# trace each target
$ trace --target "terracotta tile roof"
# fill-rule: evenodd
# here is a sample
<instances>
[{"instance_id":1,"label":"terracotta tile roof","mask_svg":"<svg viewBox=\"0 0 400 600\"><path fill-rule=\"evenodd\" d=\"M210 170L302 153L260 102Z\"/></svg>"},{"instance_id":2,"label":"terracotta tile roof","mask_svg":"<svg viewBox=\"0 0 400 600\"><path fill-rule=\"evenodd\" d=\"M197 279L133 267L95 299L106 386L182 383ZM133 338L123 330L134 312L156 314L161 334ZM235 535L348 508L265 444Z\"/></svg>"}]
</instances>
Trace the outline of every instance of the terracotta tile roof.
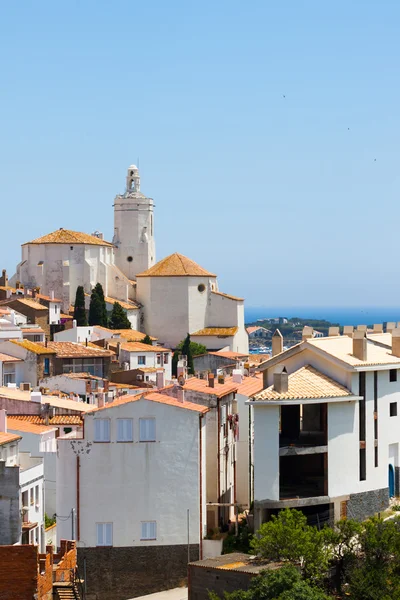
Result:
<instances>
[{"instance_id":1,"label":"terracotta tile roof","mask_svg":"<svg viewBox=\"0 0 400 600\"><path fill-rule=\"evenodd\" d=\"M190 259L178 253L174 253L158 262L151 268L137 275L137 277L150 277L181 276L191 276L216 277L216 275L207 271Z\"/></svg>"},{"instance_id":2,"label":"terracotta tile roof","mask_svg":"<svg viewBox=\"0 0 400 600\"><path fill-rule=\"evenodd\" d=\"M47 426L44 424L37 424L27 421L19 419L15 419L9 416L7 419L7 429L20 432L40 434L55 430L55 426Z\"/></svg>"},{"instance_id":3,"label":"terracotta tile roof","mask_svg":"<svg viewBox=\"0 0 400 600\"><path fill-rule=\"evenodd\" d=\"M112 355L111 351L100 348L97 346L87 346L79 343L69 342L51 342L47 342L47 349L52 351L52 353L56 353L58 358L95 357L107 357ZM44 342L38 342L37 345L44 347Z\"/></svg>"},{"instance_id":4,"label":"terracotta tile roof","mask_svg":"<svg viewBox=\"0 0 400 600\"><path fill-rule=\"evenodd\" d=\"M46 311L50 310L47 307L32 299L24 297L17 297L13 299L12 300L13 304L15 302L36 310Z\"/></svg>"},{"instance_id":5,"label":"terracotta tile roof","mask_svg":"<svg viewBox=\"0 0 400 600\"><path fill-rule=\"evenodd\" d=\"M282 393L275 391L273 385L269 387L261 392L254 395L254 400L280 400L315 399L322 398L349 397L353 395L348 389L322 373L310 365L306 365L288 376L288 392Z\"/></svg>"},{"instance_id":6,"label":"terracotta tile roof","mask_svg":"<svg viewBox=\"0 0 400 600\"><path fill-rule=\"evenodd\" d=\"M353 355L353 339L347 336L334 336L336 337L318 338L310 339L303 343L305 347L315 348L351 366L355 367L379 365L400 364L400 358L392 355L391 348L379 346L370 341L367 341L367 361L362 361Z\"/></svg>"},{"instance_id":7,"label":"terracotta tile roof","mask_svg":"<svg viewBox=\"0 0 400 600\"><path fill-rule=\"evenodd\" d=\"M123 308L127 310L138 310L139 308L138 304L132 301L124 301L112 298L113 297L105 297L105 301L106 303L114 305L116 302L120 304L122 308Z\"/></svg>"},{"instance_id":8,"label":"terracotta tile roof","mask_svg":"<svg viewBox=\"0 0 400 600\"><path fill-rule=\"evenodd\" d=\"M143 399L176 407L194 411L200 413L204 413L209 410L207 407L197 404L189 402L180 402L174 398L158 392L147 392L134 395L127 395L123 396L111 403L107 404L103 407L95 409L91 412L96 412L133 402Z\"/></svg>"},{"instance_id":9,"label":"terracotta tile roof","mask_svg":"<svg viewBox=\"0 0 400 600\"><path fill-rule=\"evenodd\" d=\"M225 383L231 383L237 386L237 393L245 396L249 397L262 391L263 389L263 378L262 374L256 374L242 377L242 384L234 383L232 377L225 377Z\"/></svg>"},{"instance_id":10,"label":"terracotta tile roof","mask_svg":"<svg viewBox=\"0 0 400 600\"><path fill-rule=\"evenodd\" d=\"M10 340L10 342L24 348L28 351L38 355L44 355L55 354L54 350L50 349L50 347L45 347L45 344L42 342L33 342L29 340L26 339L22 340Z\"/></svg>"},{"instance_id":11,"label":"terracotta tile roof","mask_svg":"<svg viewBox=\"0 0 400 600\"><path fill-rule=\"evenodd\" d=\"M248 354L244 354L236 352L230 351L218 351L214 352L209 352L209 354L217 356L219 356L230 359L242 359L246 358L250 355Z\"/></svg>"},{"instance_id":12,"label":"terracotta tile roof","mask_svg":"<svg viewBox=\"0 0 400 600\"><path fill-rule=\"evenodd\" d=\"M208 380L204 379L200 379L196 377L192 377L187 379L184 385L184 390L191 390L201 392L206 394L215 396L219 398L234 392L237 392L238 388L238 384L234 384L230 382L222 384L218 384L217 378L215 378L213 388L208 385Z\"/></svg>"},{"instance_id":13,"label":"terracotta tile roof","mask_svg":"<svg viewBox=\"0 0 400 600\"><path fill-rule=\"evenodd\" d=\"M12 293L16 293L16 288L14 288L10 286L0 286L0 290L7 291L11 291Z\"/></svg>"},{"instance_id":14,"label":"terracotta tile roof","mask_svg":"<svg viewBox=\"0 0 400 600\"><path fill-rule=\"evenodd\" d=\"M207 327L190 334L192 336L209 336L226 337L230 337L235 335L238 331L238 327Z\"/></svg>"},{"instance_id":15,"label":"terracotta tile roof","mask_svg":"<svg viewBox=\"0 0 400 600\"><path fill-rule=\"evenodd\" d=\"M74 316L66 314L62 313L60 313L60 319L71 319L72 321L73 317Z\"/></svg>"},{"instance_id":16,"label":"terracotta tile roof","mask_svg":"<svg viewBox=\"0 0 400 600\"><path fill-rule=\"evenodd\" d=\"M13 357L4 353L0 353L0 362L22 362L22 359Z\"/></svg>"},{"instance_id":17,"label":"terracotta tile roof","mask_svg":"<svg viewBox=\"0 0 400 600\"><path fill-rule=\"evenodd\" d=\"M259 326L249 326L251 327L247 327L246 330L249 335L254 332L260 330L260 329L266 331L264 332L269 332L269 330L263 327Z\"/></svg>"},{"instance_id":18,"label":"terracotta tile roof","mask_svg":"<svg viewBox=\"0 0 400 600\"><path fill-rule=\"evenodd\" d=\"M0 445L4 445L18 440L20 440L23 438L19 435L10 433L0 432Z\"/></svg>"},{"instance_id":19,"label":"terracotta tile roof","mask_svg":"<svg viewBox=\"0 0 400 600\"><path fill-rule=\"evenodd\" d=\"M160 370L164 371L165 369L162 367L140 367L140 366L135 369L135 370L140 371L146 373L151 373L156 372Z\"/></svg>"},{"instance_id":20,"label":"terracotta tile roof","mask_svg":"<svg viewBox=\"0 0 400 600\"><path fill-rule=\"evenodd\" d=\"M161 352L172 352L171 349L164 348L164 347L147 344L139 342L129 342L121 344L121 348L130 352L156 352L154 353Z\"/></svg>"},{"instance_id":21,"label":"terracotta tile roof","mask_svg":"<svg viewBox=\"0 0 400 600\"><path fill-rule=\"evenodd\" d=\"M244 301L244 298L242 298L231 295L218 291L213 290L211 293L224 297L231 300L238 301Z\"/></svg>"},{"instance_id":22,"label":"terracotta tile roof","mask_svg":"<svg viewBox=\"0 0 400 600\"><path fill-rule=\"evenodd\" d=\"M49 418L49 425L83 425L83 420L80 415L56 415ZM27 422L33 424L41 425L45 425L45 418L37 415L13 415L12 418L14 421L18 421Z\"/></svg>"},{"instance_id":23,"label":"terracotta tile roof","mask_svg":"<svg viewBox=\"0 0 400 600\"><path fill-rule=\"evenodd\" d=\"M96 245L112 247L114 245L110 243L88 234L60 228L60 229L22 245L33 244L75 244Z\"/></svg>"},{"instance_id":24,"label":"terracotta tile roof","mask_svg":"<svg viewBox=\"0 0 400 600\"><path fill-rule=\"evenodd\" d=\"M32 335L40 333L45 333L43 329L38 326L39 327L21 327L21 331L24 333L32 334Z\"/></svg>"},{"instance_id":25,"label":"terracotta tile roof","mask_svg":"<svg viewBox=\"0 0 400 600\"><path fill-rule=\"evenodd\" d=\"M36 298L51 302L61 303L62 300L58 298L53 298L53 299L49 296L45 295L38 293L40 294L36 294Z\"/></svg>"},{"instance_id":26,"label":"terracotta tile roof","mask_svg":"<svg viewBox=\"0 0 400 600\"><path fill-rule=\"evenodd\" d=\"M137 386L129 384L120 383L110 382L109 384L109 388L124 389L140 389L139 386Z\"/></svg>"},{"instance_id":27,"label":"terracotta tile roof","mask_svg":"<svg viewBox=\"0 0 400 600\"><path fill-rule=\"evenodd\" d=\"M254 366L258 366L259 364L268 360L271 356L270 354L250 354L248 360L249 364Z\"/></svg>"},{"instance_id":28,"label":"terracotta tile roof","mask_svg":"<svg viewBox=\"0 0 400 600\"><path fill-rule=\"evenodd\" d=\"M99 329L119 336L130 342L134 342L143 340L146 336L146 334L133 329L115 329L115 330L107 328L100 326L94 326L95 330ZM152 341L157 341L158 338L153 337L149 336Z\"/></svg>"}]
</instances>

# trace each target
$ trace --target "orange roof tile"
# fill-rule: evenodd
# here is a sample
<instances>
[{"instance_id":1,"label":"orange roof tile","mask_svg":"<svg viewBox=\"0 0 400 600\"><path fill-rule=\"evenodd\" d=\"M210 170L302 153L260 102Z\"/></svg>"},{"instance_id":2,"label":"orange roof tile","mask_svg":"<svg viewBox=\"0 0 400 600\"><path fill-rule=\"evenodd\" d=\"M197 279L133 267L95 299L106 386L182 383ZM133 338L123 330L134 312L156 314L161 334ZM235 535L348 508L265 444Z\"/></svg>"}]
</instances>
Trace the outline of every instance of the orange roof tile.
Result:
<instances>
[{"instance_id":1,"label":"orange roof tile","mask_svg":"<svg viewBox=\"0 0 400 600\"><path fill-rule=\"evenodd\" d=\"M83 425L83 420L81 415L56 415L49 418L49 425ZM12 418L14 420L22 421L40 425L45 425L45 418L37 415L13 415Z\"/></svg>"},{"instance_id":2,"label":"orange roof tile","mask_svg":"<svg viewBox=\"0 0 400 600\"><path fill-rule=\"evenodd\" d=\"M172 350L159 346L147 344L139 342L129 342L121 344L122 349L132 352L156 352L154 353L161 352L172 352Z\"/></svg>"},{"instance_id":3,"label":"orange roof tile","mask_svg":"<svg viewBox=\"0 0 400 600\"><path fill-rule=\"evenodd\" d=\"M62 300L58 298L52 298L49 296L38 293L35 297L46 301L60 303Z\"/></svg>"},{"instance_id":4,"label":"orange roof tile","mask_svg":"<svg viewBox=\"0 0 400 600\"><path fill-rule=\"evenodd\" d=\"M28 433L40 434L55 430L55 426L47 426L44 424L35 424L31 422L18 419L14 419L13 417L7 417L7 429L11 430Z\"/></svg>"},{"instance_id":5,"label":"orange roof tile","mask_svg":"<svg viewBox=\"0 0 400 600\"><path fill-rule=\"evenodd\" d=\"M91 357L104 357L111 356L112 352L98 347L88 346L72 342L51 342L47 342L47 349L56 354L58 358ZM38 342L37 345L44 347L44 342Z\"/></svg>"},{"instance_id":6,"label":"orange roof tile","mask_svg":"<svg viewBox=\"0 0 400 600\"><path fill-rule=\"evenodd\" d=\"M68 315L63 313L60 313L60 318L63 319L71 319L72 321L73 317L72 315Z\"/></svg>"},{"instance_id":7,"label":"orange roof tile","mask_svg":"<svg viewBox=\"0 0 400 600\"><path fill-rule=\"evenodd\" d=\"M7 432L0 432L0 445L3 445L22 439L22 437L16 434L12 434Z\"/></svg>"},{"instance_id":8,"label":"orange roof tile","mask_svg":"<svg viewBox=\"0 0 400 600\"><path fill-rule=\"evenodd\" d=\"M236 352L230 351L218 351L214 352L209 352L209 354L219 356L230 359L241 359L246 358L250 355L248 354L244 354Z\"/></svg>"},{"instance_id":9,"label":"orange roof tile","mask_svg":"<svg viewBox=\"0 0 400 600\"><path fill-rule=\"evenodd\" d=\"M13 357L4 353L0 353L0 362L22 362L22 359Z\"/></svg>"},{"instance_id":10,"label":"orange roof tile","mask_svg":"<svg viewBox=\"0 0 400 600\"><path fill-rule=\"evenodd\" d=\"M214 379L214 387L209 386L208 380L204 379L200 379L196 377L192 377L187 379L184 385L184 390L192 390L215 396L219 398L223 396L227 395L231 393L237 392L238 388L238 384L229 382L229 383L226 382L223 384L218 383L217 378Z\"/></svg>"},{"instance_id":11,"label":"orange roof tile","mask_svg":"<svg viewBox=\"0 0 400 600\"><path fill-rule=\"evenodd\" d=\"M111 403L107 404L103 407L95 409L90 412L96 412L111 408L132 402L135 402L142 399L151 401L189 410L195 411L199 413L206 413L209 409L205 406L189 402L180 402L174 398L158 392L145 392L140 394L123 396Z\"/></svg>"},{"instance_id":12,"label":"orange roof tile","mask_svg":"<svg viewBox=\"0 0 400 600\"><path fill-rule=\"evenodd\" d=\"M105 406L95 408L88 412L87 414L92 414L90 413L101 411L110 408L128 403L138 399L143 396L144 390L143 391L143 392L136 395L125 395L121 396L113 401L104 405Z\"/></svg>"},{"instance_id":13,"label":"orange roof tile","mask_svg":"<svg viewBox=\"0 0 400 600\"><path fill-rule=\"evenodd\" d=\"M238 301L244 301L244 298L242 298L231 295L218 291L212 290L212 292L211 293L224 297L231 300Z\"/></svg>"},{"instance_id":14,"label":"orange roof tile","mask_svg":"<svg viewBox=\"0 0 400 600\"><path fill-rule=\"evenodd\" d=\"M13 304L15 302L36 310L46 311L50 310L45 306L34 300L30 298L22 297L17 297L11 300Z\"/></svg>"},{"instance_id":15,"label":"orange roof tile","mask_svg":"<svg viewBox=\"0 0 400 600\"><path fill-rule=\"evenodd\" d=\"M38 326L39 327L31 327L27 328L21 327L21 331L24 333L32 334L32 335L40 333L44 333L44 330Z\"/></svg>"},{"instance_id":16,"label":"orange roof tile","mask_svg":"<svg viewBox=\"0 0 400 600\"><path fill-rule=\"evenodd\" d=\"M105 301L106 303L114 305L115 303L119 303L121 307L127 310L138 310L139 308L138 304L132 301L124 301L112 298L113 297L105 297Z\"/></svg>"},{"instance_id":17,"label":"orange roof tile","mask_svg":"<svg viewBox=\"0 0 400 600\"><path fill-rule=\"evenodd\" d=\"M45 343L41 342L33 342L29 340L26 339L22 340L10 340L10 342L24 348L28 351L38 355L51 354L55 354L55 351L45 346Z\"/></svg>"},{"instance_id":18,"label":"orange roof tile","mask_svg":"<svg viewBox=\"0 0 400 600\"><path fill-rule=\"evenodd\" d=\"M36 239L35 239L22 245L33 244L75 244L96 245L112 247L114 245L94 236L84 233L71 231L66 229L60 228L60 229Z\"/></svg>"},{"instance_id":19,"label":"orange roof tile","mask_svg":"<svg viewBox=\"0 0 400 600\"><path fill-rule=\"evenodd\" d=\"M225 383L231 383L238 386L237 393L249 397L252 395L261 392L263 389L263 378L262 374L255 374L257 375L243 376L242 379L242 383L234 383L232 376L225 378Z\"/></svg>"},{"instance_id":20,"label":"orange roof tile","mask_svg":"<svg viewBox=\"0 0 400 600\"><path fill-rule=\"evenodd\" d=\"M133 329L115 329L115 330L100 326L94 326L96 331L98 329L103 330L112 334L118 335L123 338L127 341L134 342L143 340L146 336L146 334ZM156 341L158 338L153 337L149 336L152 341Z\"/></svg>"},{"instance_id":21,"label":"orange roof tile","mask_svg":"<svg viewBox=\"0 0 400 600\"><path fill-rule=\"evenodd\" d=\"M158 262L151 268L137 275L137 277L153 277L176 276L191 276L216 277L216 275L207 271L192 260L178 253L174 253Z\"/></svg>"},{"instance_id":22,"label":"orange roof tile","mask_svg":"<svg viewBox=\"0 0 400 600\"><path fill-rule=\"evenodd\" d=\"M226 337L230 337L235 335L238 331L238 327L207 327L190 334L192 336L209 336Z\"/></svg>"}]
</instances>

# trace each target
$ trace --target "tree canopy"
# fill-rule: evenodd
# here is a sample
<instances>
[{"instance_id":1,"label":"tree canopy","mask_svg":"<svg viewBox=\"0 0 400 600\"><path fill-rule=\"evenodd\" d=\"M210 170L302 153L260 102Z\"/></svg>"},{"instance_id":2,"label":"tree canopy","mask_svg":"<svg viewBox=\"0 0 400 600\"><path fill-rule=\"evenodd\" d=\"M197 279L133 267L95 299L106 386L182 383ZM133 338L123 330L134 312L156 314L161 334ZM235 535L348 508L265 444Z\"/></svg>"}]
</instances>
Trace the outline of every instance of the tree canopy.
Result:
<instances>
[{"instance_id":1,"label":"tree canopy","mask_svg":"<svg viewBox=\"0 0 400 600\"><path fill-rule=\"evenodd\" d=\"M190 336L191 335L187 334L186 338L180 342L175 350L172 361L172 375L175 376L177 375L177 367L178 359L179 355L186 355L188 358L188 374L194 374L194 370L193 357L203 354L207 353L207 349L204 345L193 342L190 340ZM190 363L189 360L189 354L190 356Z\"/></svg>"},{"instance_id":2,"label":"tree canopy","mask_svg":"<svg viewBox=\"0 0 400 600\"><path fill-rule=\"evenodd\" d=\"M122 307L118 302L115 302L112 311L110 319L110 329L131 329L131 324L128 318L126 313Z\"/></svg>"},{"instance_id":3,"label":"tree canopy","mask_svg":"<svg viewBox=\"0 0 400 600\"><path fill-rule=\"evenodd\" d=\"M83 286L78 286L76 292L73 317L77 324L77 326L86 326L88 325L85 306L85 299L84 290Z\"/></svg>"},{"instance_id":4,"label":"tree canopy","mask_svg":"<svg viewBox=\"0 0 400 600\"><path fill-rule=\"evenodd\" d=\"M153 343L149 335L147 333L141 342L149 345L153 345Z\"/></svg>"},{"instance_id":5,"label":"tree canopy","mask_svg":"<svg viewBox=\"0 0 400 600\"><path fill-rule=\"evenodd\" d=\"M97 283L95 287L93 288L90 301L89 310L89 325L99 325L104 327L108 327L108 318L105 301L103 289L100 283Z\"/></svg>"}]
</instances>

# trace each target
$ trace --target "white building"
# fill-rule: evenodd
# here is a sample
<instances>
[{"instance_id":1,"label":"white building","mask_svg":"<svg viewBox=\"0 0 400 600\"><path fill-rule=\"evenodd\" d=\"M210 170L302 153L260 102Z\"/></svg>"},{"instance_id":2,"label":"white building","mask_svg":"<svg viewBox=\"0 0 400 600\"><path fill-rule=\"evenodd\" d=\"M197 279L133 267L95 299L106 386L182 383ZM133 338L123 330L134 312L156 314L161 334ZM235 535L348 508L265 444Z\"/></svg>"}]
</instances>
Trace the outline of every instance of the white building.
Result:
<instances>
[{"instance_id":1,"label":"white building","mask_svg":"<svg viewBox=\"0 0 400 600\"><path fill-rule=\"evenodd\" d=\"M310 331L308 339L258 366L264 377L264 391L255 395L251 404L254 414L254 492L256 527L273 511L283 507L299 507L321 521L346 516L361 519L383 510L388 505L389 495L399 494L399 451L400 435L398 409L400 398L400 330L396 329L391 333L376 333L366 337L365 331L352 332L352 328L346 328L346 335L315 339Z\"/></svg>"},{"instance_id":2,"label":"white building","mask_svg":"<svg viewBox=\"0 0 400 600\"><path fill-rule=\"evenodd\" d=\"M250 340L257 339L255 340L262 339L266 339L271 337L271 331L261 326L251 326L246 328L246 330L248 334Z\"/></svg>"},{"instance_id":3,"label":"white building","mask_svg":"<svg viewBox=\"0 0 400 600\"><path fill-rule=\"evenodd\" d=\"M170 546L172 550L188 543L188 524L187 513L189 509L189 542L199 549L205 531L205 423L203 417L208 409L188 402L182 402L153 391L141 397L125 396L110 404L85 415L84 439L75 441L59 440L57 466L57 515L68 515L75 509L79 526L78 546L94 549L99 546L128 547L140 547L143 554L148 546ZM70 536L72 521L59 519L57 523L58 539ZM79 485L79 505L77 505L77 485Z\"/></svg>"},{"instance_id":4,"label":"white building","mask_svg":"<svg viewBox=\"0 0 400 600\"><path fill-rule=\"evenodd\" d=\"M172 350L166 348L151 345L140 342L121 343L118 359L121 365L130 370L139 369L147 369L150 379L155 382L157 370L163 369L165 374L164 381L171 381Z\"/></svg>"}]
</instances>

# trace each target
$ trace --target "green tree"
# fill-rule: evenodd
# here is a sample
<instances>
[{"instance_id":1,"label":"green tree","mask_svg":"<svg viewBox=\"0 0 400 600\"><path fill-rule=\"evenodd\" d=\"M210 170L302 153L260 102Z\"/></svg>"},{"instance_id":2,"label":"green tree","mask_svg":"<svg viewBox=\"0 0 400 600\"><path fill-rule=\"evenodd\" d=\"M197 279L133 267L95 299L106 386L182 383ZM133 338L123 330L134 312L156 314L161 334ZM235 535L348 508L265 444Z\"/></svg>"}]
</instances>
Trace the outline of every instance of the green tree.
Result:
<instances>
[{"instance_id":1,"label":"green tree","mask_svg":"<svg viewBox=\"0 0 400 600\"><path fill-rule=\"evenodd\" d=\"M95 287L93 288L89 308L89 325L99 325L104 327L108 327L108 318L105 301L103 289L100 283L97 283Z\"/></svg>"},{"instance_id":2,"label":"green tree","mask_svg":"<svg viewBox=\"0 0 400 600\"><path fill-rule=\"evenodd\" d=\"M192 357L198 356L202 354L207 354L207 349L204 345L196 343L191 341L189 334L186 338L179 343L174 353L172 361L172 375L176 377L177 373L177 367L178 359L179 355L187 355L183 348L186 341L189 336L189 344L190 352ZM188 367L188 372L194 374L194 365L192 373ZM188 366L189 368L189 361Z\"/></svg>"},{"instance_id":3,"label":"green tree","mask_svg":"<svg viewBox=\"0 0 400 600\"><path fill-rule=\"evenodd\" d=\"M224 594L224 600L328 600L329 598L324 592L317 588L313 587L307 582L302 580L301 575L298 569L292 565L288 565L281 568L262 572L257 576L253 578L247 591L242 590ZM210 600L220 600L216 593L209 593Z\"/></svg>"},{"instance_id":4,"label":"green tree","mask_svg":"<svg viewBox=\"0 0 400 600\"><path fill-rule=\"evenodd\" d=\"M147 333L141 342L149 345L153 345L153 343L149 335Z\"/></svg>"},{"instance_id":5,"label":"green tree","mask_svg":"<svg viewBox=\"0 0 400 600\"><path fill-rule=\"evenodd\" d=\"M296 510L286 509L279 512L278 516L272 515L271 520L263 524L251 542L251 546L256 554L260 554L264 558L274 562L282 562L286 561L300 564L304 579L314 583L321 582L327 573L332 550L324 542L324 534L315 528L307 524L307 520L303 513Z\"/></svg>"},{"instance_id":6,"label":"green tree","mask_svg":"<svg viewBox=\"0 0 400 600\"><path fill-rule=\"evenodd\" d=\"M73 318L76 320L77 326L87 326L87 319L85 305L85 299L84 290L83 286L78 286L76 292L74 310Z\"/></svg>"},{"instance_id":7,"label":"green tree","mask_svg":"<svg viewBox=\"0 0 400 600\"><path fill-rule=\"evenodd\" d=\"M194 375L194 365L192 351L190 344L190 334L188 333L183 343L182 348L182 354L187 357L187 366L188 374L190 374Z\"/></svg>"},{"instance_id":8,"label":"green tree","mask_svg":"<svg viewBox=\"0 0 400 600\"><path fill-rule=\"evenodd\" d=\"M115 302L112 311L110 319L110 329L131 329L131 324L128 318L126 313L122 307L118 302Z\"/></svg>"}]
</instances>

